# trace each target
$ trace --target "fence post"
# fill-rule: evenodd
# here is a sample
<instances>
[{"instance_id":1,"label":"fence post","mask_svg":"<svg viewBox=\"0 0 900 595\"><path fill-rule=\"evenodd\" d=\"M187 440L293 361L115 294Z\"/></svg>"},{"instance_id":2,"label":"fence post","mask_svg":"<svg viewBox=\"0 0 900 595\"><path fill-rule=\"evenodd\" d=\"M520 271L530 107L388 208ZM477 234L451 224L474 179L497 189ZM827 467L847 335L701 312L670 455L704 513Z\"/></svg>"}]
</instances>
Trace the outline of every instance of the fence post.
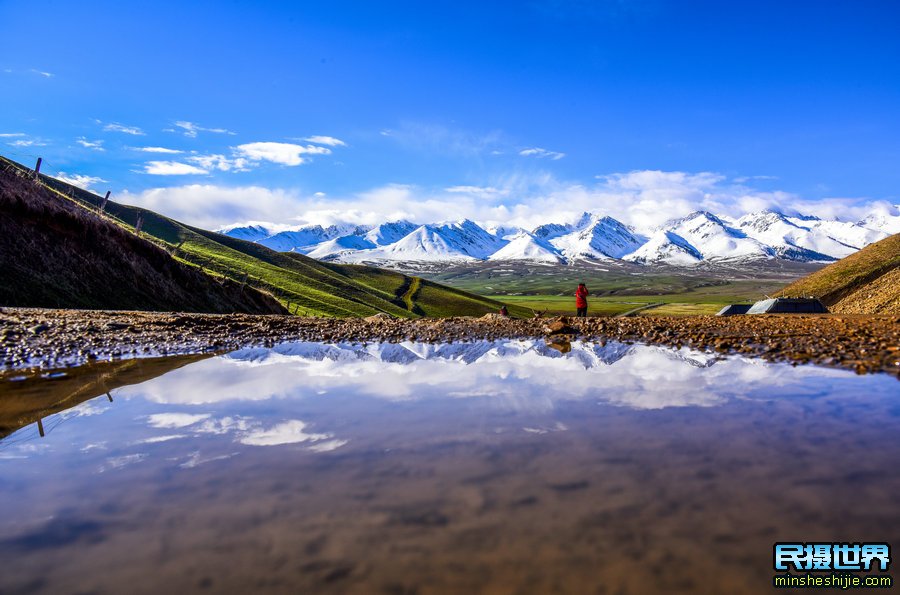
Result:
<instances>
[{"instance_id":1,"label":"fence post","mask_svg":"<svg viewBox=\"0 0 900 595\"><path fill-rule=\"evenodd\" d=\"M108 190L105 196L102 201L100 208L100 212L104 211L110 196L111 192L111 191Z\"/></svg>"},{"instance_id":2,"label":"fence post","mask_svg":"<svg viewBox=\"0 0 900 595\"><path fill-rule=\"evenodd\" d=\"M144 221L143 214L139 213L137 216L135 227L135 233L139 235Z\"/></svg>"},{"instance_id":3,"label":"fence post","mask_svg":"<svg viewBox=\"0 0 900 595\"><path fill-rule=\"evenodd\" d=\"M34 170L34 177L35 179L39 179L40 167L41 169L42 161L42 157L38 157L37 160Z\"/></svg>"}]
</instances>

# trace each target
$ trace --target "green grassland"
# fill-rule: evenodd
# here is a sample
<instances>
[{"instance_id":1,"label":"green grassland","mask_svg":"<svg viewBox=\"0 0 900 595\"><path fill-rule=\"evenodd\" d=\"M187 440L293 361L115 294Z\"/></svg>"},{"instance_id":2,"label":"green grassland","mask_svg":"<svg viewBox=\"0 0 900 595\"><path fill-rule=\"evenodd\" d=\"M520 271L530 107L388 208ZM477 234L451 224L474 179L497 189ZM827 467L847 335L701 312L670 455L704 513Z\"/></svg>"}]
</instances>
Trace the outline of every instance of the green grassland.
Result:
<instances>
[{"instance_id":1,"label":"green grassland","mask_svg":"<svg viewBox=\"0 0 900 595\"><path fill-rule=\"evenodd\" d=\"M603 263L602 267L587 265L551 267L507 264L465 268L461 267L429 276L444 283L512 305L550 314L575 314L574 291L579 282L585 282L591 291L588 314L592 316L607 316L618 315L650 303L663 303L658 306L641 311L639 315L679 315L714 314L726 304L752 302L776 293L788 282L802 276L820 265L796 265L777 263L755 270L706 267L690 269L655 268L616 263Z\"/></svg>"},{"instance_id":2,"label":"green grassland","mask_svg":"<svg viewBox=\"0 0 900 595\"><path fill-rule=\"evenodd\" d=\"M129 229L134 229L139 218L143 219L140 235L166 249L174 258L197 267L214 276L225 277L272 294L293 313L311 316L347 317L372 315L381 312L394 316L409 318L421 316L478 316L499 310L499 302L455 288L446 287L434 282L397 272L365 266L324 263L296 253L280 253L260 245L189 226L149 210L108 201L103 216ZM40 175L43 185L95 212L99 210L102 197L47 176ZM512 316L531 316L530 311L523 308L510 308Z\"/></svg>"},{"instance_id":3,"label":"green grassland","mask_svg":"<svg viewBox=\"0 0 900 595\"><path fill-rule=\"evenodd\" d=\"M715 314L728 302L704 301L707 299L712 300L716 298L702 298L697 302L680 302L683 296L674 296L632 296L620 298L601 297L589 299L588 316L615 316L648 304L663 302L664 304L640 311L640 315L668 316L702 315ZM536 311L545 311L549 314L575 315L574 298L555 296L504 296L492 295L492 299Z\"/></svg>"}]
</instances>

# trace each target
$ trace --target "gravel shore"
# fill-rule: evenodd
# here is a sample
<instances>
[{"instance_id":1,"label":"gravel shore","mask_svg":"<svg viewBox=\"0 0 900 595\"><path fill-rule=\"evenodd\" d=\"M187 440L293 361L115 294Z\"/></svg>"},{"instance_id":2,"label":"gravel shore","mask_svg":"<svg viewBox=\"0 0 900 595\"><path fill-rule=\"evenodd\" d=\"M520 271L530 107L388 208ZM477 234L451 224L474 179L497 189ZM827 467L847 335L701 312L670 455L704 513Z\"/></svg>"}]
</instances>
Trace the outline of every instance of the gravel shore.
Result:
<instances>
[{"instance_id":1,"label":"gravel shore","mask_svg":"<svg viewBox=\"0 0 900 595\"><path fill-rule=\"evenodd\" d=\"M585 340L637 342L760 357L766 360L816 364L850 369L859 373L884 372L900 377L900 316L776 315L721 317L654 317L510 320L498 317L402 320L374 317L363 319L330 319L267 315L218 315L171 313L0 308L0 372L32 368L47 369L77 365L93 361L132 357L226 351L252 345L272 345L285 341L363 342L380 341L394 342L405 341L442 342L569 335Z\"/></svg>"}]
</instances>

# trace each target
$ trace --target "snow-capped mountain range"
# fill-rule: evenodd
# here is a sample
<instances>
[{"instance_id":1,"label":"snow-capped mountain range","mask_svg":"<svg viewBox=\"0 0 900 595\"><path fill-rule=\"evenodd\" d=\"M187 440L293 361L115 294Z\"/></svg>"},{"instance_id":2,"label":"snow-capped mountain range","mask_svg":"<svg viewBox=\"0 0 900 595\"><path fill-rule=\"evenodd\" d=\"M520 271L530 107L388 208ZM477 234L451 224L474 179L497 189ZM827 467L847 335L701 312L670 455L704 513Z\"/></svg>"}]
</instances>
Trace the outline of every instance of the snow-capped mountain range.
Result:
<instances>
[{"instance_id":1,"label":"snow-capped mountain range","mask_svg":"<svg viewBox=\"0 0 900 595\"><path fill-rule=\"evenodd\" d=\"M871 216L857 222L821 219L803 215L791 216L769 210L732 218L701 211L674 220L643 234L609 216L585 213L574 223L546 223L530 230L507 226L484 227L470 220L420 225L405 221L386 222L376 226L341 224L328 226L308 225L276 231L266 224L237 225L220 229L220 233L261 244L276 250L298 252L318 259L349 263L458 263L488 261L521 261L564 265L577 261L619 260L641 264L665 264L689 267L704 262L727 262L778 259L806 262L825 262L842 258L871 243L900 232L900 215Z\"/></svg>"},{"instance_id":2,"label":"snow-capped mountain range","mask_svg":"<svg viewBox=\"0 0 900 595\"><path fill-rule=\"evenodd\" d=\"M411 365L421 361L442 361L468 365L496 362L500 360L512 360L531 355L548 358L575 360L584 370L612 365L627 357L649 353L700 368L707 368L720 361L715 355L685 348L679 350L658 346L632 345L611 341L601 344L578 341L571 343L565 352L541 339L506 340L462 342L437 344L406 342L398 344L386 343L352 344L345 343L329 344L310 342L290 342L277 345L271 348L251 347L232 352L225 356L229 359L259 364L287 357L308 361L363 362L377 361L403 365Z\"/></svg>"}]
</instances>

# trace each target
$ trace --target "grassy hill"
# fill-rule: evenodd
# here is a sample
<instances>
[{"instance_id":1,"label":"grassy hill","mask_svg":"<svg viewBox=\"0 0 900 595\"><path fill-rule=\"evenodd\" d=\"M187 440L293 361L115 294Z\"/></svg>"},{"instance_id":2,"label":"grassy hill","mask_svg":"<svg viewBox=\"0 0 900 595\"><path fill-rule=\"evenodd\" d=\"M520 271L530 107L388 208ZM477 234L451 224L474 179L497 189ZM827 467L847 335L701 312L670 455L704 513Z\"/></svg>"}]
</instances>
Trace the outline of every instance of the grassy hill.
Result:
<instances>
[{"instance_id":1,"label":"grassy hill","mask_svg":"<svg viewBox=\"0 0 900 595\"><path fill-rule=\"evenodd\" d=\"M35 181L7 163L0 164L0 305L74 308L166 310L217 313L239 312L261 314L285 313L284 308L271 296L223 279L216 279L194 267L178 261L163 249L109 220L92 213L79 204Z\"/></svg>"},{"instance_id":2,"label":"grassy hill","mask_svg":"<svg viewBox=\"0 0 900 595\"><path fill-rule=\"evenodd\" d=\"M790 297L816 296L834 313L900 314L900 233L865 247L861 250L785 287L781 294Z\"/></svg>"},{"instance_id":3,"label":"grassy hill","mask_svg":"<svg viewBox=\"0 0 900 595\"><path fill-rule=\"evenodd\" d=\"M190 226L148 210L108 201L103 212L124 228L133 230L140 217L142 221L141 235L159 245L178 260L212 274L271 293L290 311L301 315L346 317L371 315L382 312L398 317L480 315L499 310L500 302L416 277L373 267L324 263L299 254L277 252L260 245ZM41 183L96 213L103 202L102 197L47 176L41 176ZM511 308L512 315L529 316L531 311L523 308ZM8 164L24 169L17 164L4 160Z\"/></svg>"}]
</instances>

